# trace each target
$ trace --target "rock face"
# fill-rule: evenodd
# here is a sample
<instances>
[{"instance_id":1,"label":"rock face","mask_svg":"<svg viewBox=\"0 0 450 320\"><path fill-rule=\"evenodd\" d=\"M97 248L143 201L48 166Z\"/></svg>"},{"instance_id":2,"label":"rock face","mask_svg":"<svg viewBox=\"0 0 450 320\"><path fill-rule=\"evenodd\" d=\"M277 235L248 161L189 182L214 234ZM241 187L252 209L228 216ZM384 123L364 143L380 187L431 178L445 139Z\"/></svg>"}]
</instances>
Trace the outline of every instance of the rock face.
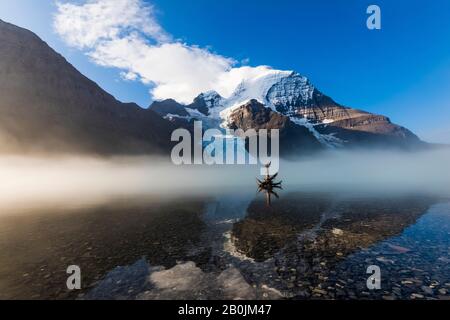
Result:
<instances>
[{"instance_id":1,"label":"rock face","mask_svg":"<svg viewBox=\"0 0 450 320\"><path fill-rule=\"evenodd\" d=\"M296 114L298 109L302 108L327 105L334 103L331 99L323 95L310 83L308 79L296 73L292 73L285 77L284 77L276 83L267 91L266 98L269 102L275 106L276 110L284 114Z\"/></svg>"},{"instance_id":2,"label":"rock face","mask_svg":"<svg viewBox=\"0 0 450 320\"><path fill-rule=\"evenodd\" d=\"M417 147L423 144L417 136L407 129L398 125L392 123L389 118L381 115L372 114L364 111L348 108L336 105L328 105L320 107L299 108L296 115L304 118L315 123L316 130L322 134L328 134L333 133L342 140L349 146L365 146L379 145L405 147Z\"/></svg>"},{"instance_id":3,"label":"rock face","mask_svg":"<svg viewBox=\"0 0 450 320\"><path fill-rule=\"evenodd\" d=\"M31 152L117 154L165 153L169 150L172 125L151 110L145 110L134 104L121 103L79 72L33 33L0 20L0 152Z\"/></svg>"},{"instance_id":4,"label":"rock face","mask_svg":"<svg viewBox=\"0 0 450 320\"><path fill-rule=\"evenodd\" d=\"M275 129L280 129L280 150L281 154L286 156L323 149L321 145L311 132L305 127L297 125L290 120L290 118L265 107L255 99L235 110L230 114L228 122L231 129L241 129L245 131L254 128L257 132L263 128L268 130Z\"/></svg>"}]
</instances>

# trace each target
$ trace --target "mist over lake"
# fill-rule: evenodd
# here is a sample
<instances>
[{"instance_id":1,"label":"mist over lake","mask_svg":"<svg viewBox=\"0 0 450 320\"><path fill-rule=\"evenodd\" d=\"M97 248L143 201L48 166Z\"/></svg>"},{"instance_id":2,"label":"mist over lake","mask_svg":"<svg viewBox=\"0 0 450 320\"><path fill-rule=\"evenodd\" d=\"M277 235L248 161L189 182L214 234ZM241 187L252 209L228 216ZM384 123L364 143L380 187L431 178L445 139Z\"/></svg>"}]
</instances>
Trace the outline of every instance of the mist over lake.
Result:
<instances>
[{"instance_id":1,"label":"mist over lake","mask_svg":"<svg viewBox=\"0 0 450 320\"><path fill-rule=\"evenodd\" d=\"M25 208L40 205L82 206L100 202L107 202L118 197L172 197L205 195L209 196L246 191L253 191L255 187L255 178L260 177L261 164L255 165L225 165L221 166L193 165L174 166L169 158L157 157L133 157L107 158L54 156L48 157L2 156L0 160L0 172L4 183L0 185L0 207L7 209ZM448 165L450 158L450 150L440 150L417 152L382 152L369 150L365 151L329 152L295 161L281 161L279 175L287 191L301 190L309 191L384 192L419 192L446 195L450 194L450 171Z\"/></svg>"}]
</instances>

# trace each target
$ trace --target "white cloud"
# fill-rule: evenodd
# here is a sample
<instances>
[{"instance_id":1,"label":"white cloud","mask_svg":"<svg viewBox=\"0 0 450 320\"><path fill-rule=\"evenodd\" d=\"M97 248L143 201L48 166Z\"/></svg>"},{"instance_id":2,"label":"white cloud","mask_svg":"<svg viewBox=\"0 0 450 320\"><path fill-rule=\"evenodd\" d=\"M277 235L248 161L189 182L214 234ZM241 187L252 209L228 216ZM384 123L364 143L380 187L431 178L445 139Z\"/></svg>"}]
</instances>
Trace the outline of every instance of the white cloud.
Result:
<instances>
[{"instance_id":1,"label":"white cloud","mask_svg":"<svg viewBox=\"0 0 450 320\"><path fill-rule=\"evenodd\" d=\"M68 45L84 50L89 57L96 63L103 66L119 68L123 79L130 81L139 80L146 84L151 85L151 93L154 99L173 98L181 102L190 103L199 93L211 90L215 90L225 97L230 95L240 82L246 78L255 76L264 71L269 67L261 67L253 68L247 66L236 68L236 60L213 53L207 49L175 41L156 21L153 7L142 0L88 0L81 4L57 2L57 11L54 18L54 26L56 31Z\"/></svg>"},{"instance_id":2,"label":"white cloud","mask_svg":"<svg viewBox=\"0 0 450 320\"><path fill-rule=\"evenodd\" d=\"M153 7L144 3L140 0L90 0L82 5L67 3L57 2L57 7L58 11L55 16L54 23L55 29L64 39L70 45L79 48L93 48L100 42L119 38L128 32L134 32L138 31L146 35L159 42L165 42L170 41L170 37L155 20L153 12Z\"/></svg>"},{"instance_id":3,"label":"white cloud","mask_svg":"<svg viewBox=\"0 0 450 320\"><path fill-rule=\"evenodd\" d=\"M134 81L138 79L138 75L132 72L127 72L122 71L120 74L121 78L126 81Z\"/></svg>"}]
</instances>

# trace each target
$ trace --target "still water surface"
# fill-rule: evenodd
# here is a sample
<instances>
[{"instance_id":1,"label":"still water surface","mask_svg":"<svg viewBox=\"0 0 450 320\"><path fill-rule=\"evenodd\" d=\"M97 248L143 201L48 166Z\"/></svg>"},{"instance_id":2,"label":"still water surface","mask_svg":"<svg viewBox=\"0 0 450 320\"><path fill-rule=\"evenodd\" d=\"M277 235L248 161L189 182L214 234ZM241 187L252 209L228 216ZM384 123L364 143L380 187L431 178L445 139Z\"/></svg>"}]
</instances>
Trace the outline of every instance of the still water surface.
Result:
<instances>
[{"instance_id":1,"label":"still water surface","mask_svg":"<svg viewBox=\"0 0 450 320\"><path fill-rule=\"evenodd\" d=\"M287 192L270 207L266 206L264 197L253 192L231 193L206 198L148 199L124 199L105 204L79 208L39 209L0 215L0 299L297 299L450 299L450 199L419 194L380 195L303 192ZM66 287L66 270L69 265L79 265L82 273L82 291L69 291ZM370 291L365 285L369 275L365 272L370 264L381 267L381 290Z\"/></svg>"}]
</instances>

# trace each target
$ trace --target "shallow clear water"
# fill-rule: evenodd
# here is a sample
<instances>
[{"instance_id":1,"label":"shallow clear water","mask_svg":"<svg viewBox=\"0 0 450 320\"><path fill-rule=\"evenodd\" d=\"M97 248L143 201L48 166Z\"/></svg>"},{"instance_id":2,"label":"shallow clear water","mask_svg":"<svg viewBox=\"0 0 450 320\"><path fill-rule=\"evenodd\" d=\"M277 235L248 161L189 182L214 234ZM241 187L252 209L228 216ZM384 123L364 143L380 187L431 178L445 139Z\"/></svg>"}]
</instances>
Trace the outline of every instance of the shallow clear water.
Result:
<instances>
[{"instance_id":1,"label":"shallow clear water","mask_svg":"<svg viewBox=\"0 0 450 320\"><path fill-rule=\"evenodd\" d=\"M395 196L286 192L268 208L263 197L251 191L206 198L174 199L123 199L112 203L84 208L43 209L11 214L3 213L0 217L0 299L10 299L238 299L450 299L450 200L417 194ZM69 291L66 286L68 265L77 265L81 268L82 291ZM381 290L367 289L367 266L376 265L381 268Z\"/></svg>"}]
</instances>

